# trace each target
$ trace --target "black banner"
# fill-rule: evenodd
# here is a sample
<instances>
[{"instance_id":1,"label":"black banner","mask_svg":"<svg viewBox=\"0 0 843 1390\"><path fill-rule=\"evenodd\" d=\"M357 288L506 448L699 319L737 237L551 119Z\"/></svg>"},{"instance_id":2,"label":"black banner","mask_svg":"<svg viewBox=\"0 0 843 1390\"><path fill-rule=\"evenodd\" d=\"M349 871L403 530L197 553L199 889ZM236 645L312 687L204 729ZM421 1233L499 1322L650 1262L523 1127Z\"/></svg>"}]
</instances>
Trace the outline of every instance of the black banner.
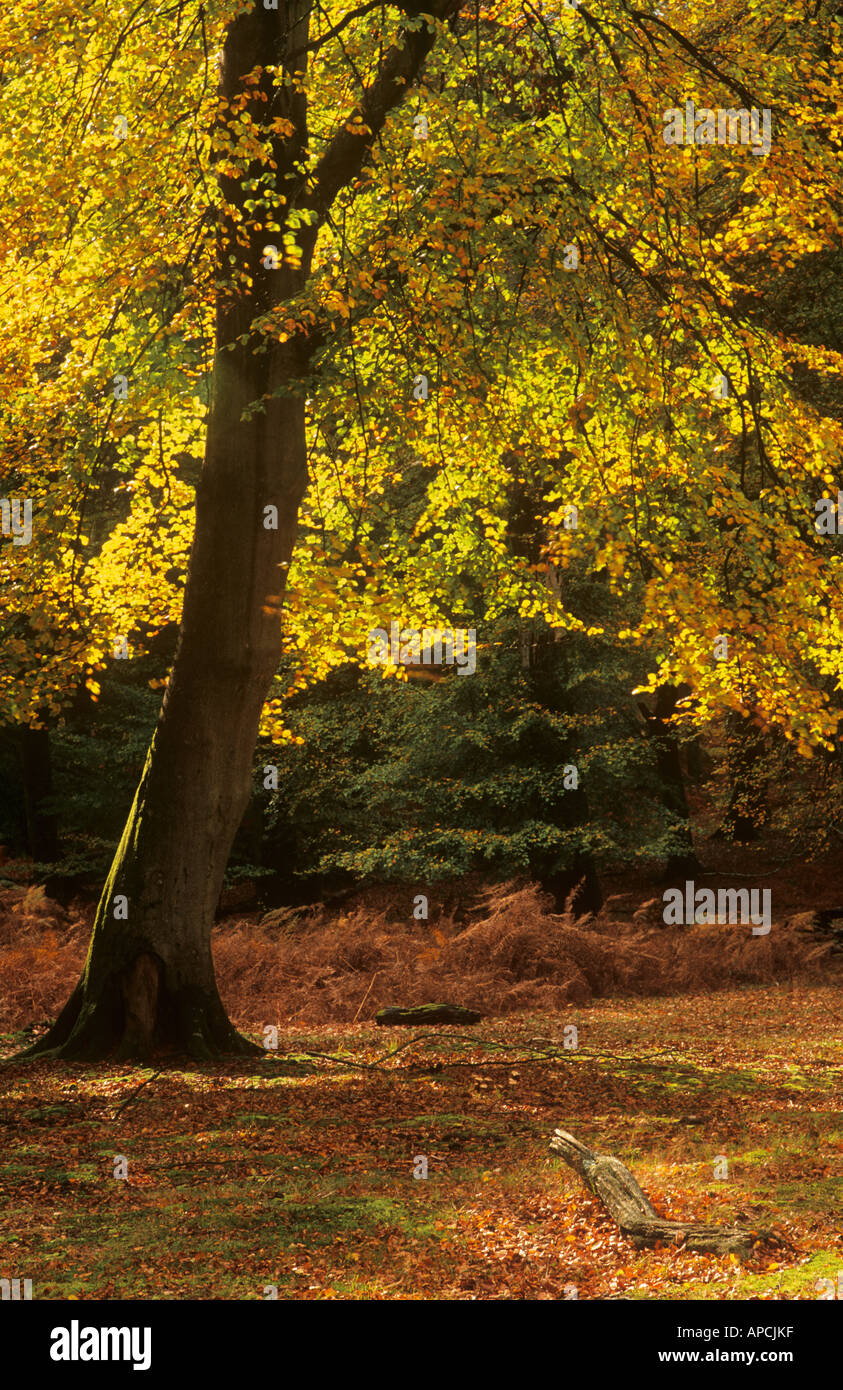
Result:
<instances>
[{"instance_id":1,"label":"black banner","mask_svg":"<svg viewBox=\"0 0 843 1390\"><path fill-rule=\"evenodd\" d=\"M680 1382L688 1369L738 1365L763 1375L771 1367L784 1368L803 1383L806 1375L836 1373L838 1362L841 1321L839 1302L678 1302L558 1300L565 1305L554 1312L546 1305L494 1311L494 1324L487 1324L488 1307L418 1303L296 1303L294 1318L288 1300L257 1302L2 1302L0 1309L5 1364L57 1385L126 1376L135 1384L156 1383L185 1371L213 1378L300 1373L302 1358L312 1363L313 1375L360 1373L361 1364L375 1368L384 1350L393 1371L417 1383L426 1374L451 1379L458 1370L477 1377L497 1370L504 1346L527 1367L547 1358L557 1363L560 1380L585 1373L580 1357L587 1356L592 1373L655 1373L664 1368ZM395 1355L395 1336L410 1364L400 1371Z\"/></svg>"}]
</instances>

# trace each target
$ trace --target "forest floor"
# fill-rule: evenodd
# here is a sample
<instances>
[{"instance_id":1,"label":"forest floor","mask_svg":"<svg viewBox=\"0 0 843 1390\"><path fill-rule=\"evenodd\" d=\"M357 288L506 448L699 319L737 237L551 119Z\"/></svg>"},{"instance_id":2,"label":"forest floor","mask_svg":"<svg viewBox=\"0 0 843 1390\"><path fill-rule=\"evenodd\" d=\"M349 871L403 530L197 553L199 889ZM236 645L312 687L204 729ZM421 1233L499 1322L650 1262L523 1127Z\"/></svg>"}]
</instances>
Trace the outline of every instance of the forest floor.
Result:
<instances>
[{"instance_id":1,"label":"forest floor","mask_svg":"<svg viewBox=\"0 0 843 1390\"><path fill-rule=\"evenodd\" d=\"M664 927L660 884L618 875L600 918L575 922L556 914L533 885L460 885L430 901L430 920L414 920L414 890L381 889L339 905L262 914L234 901L212 935L217 974L225 1006L240 1029L266 1044L277 1027L277 1050L252 1063L172 1069L8 1063L0 1068L0 1277L32 1279L34 1299L158 1298L303 1299L818 1299L834 1280L843 1296L843 1020L841 955L793 914L843 903L838 863L791 866L769 851L752 859L758 882L774 884L773 931L755 939L748 926ZM41 1031L70 993L85 957L94 904L57 905L26 877L0 885L0 1056L11 1056ZM745 1262L667 1247L637 1252L547 1143L556 1126L630 1166L660 1215L773 1229L774 1236ZM440 999L478 1007L488 1016L470 1029L377 1028L377 1007ZM723 883L738 870L718 850ZM738 883L750 883L744 854Z\"/></svg>"},{"instance_id":2,"label":"forest floor","mask_svg":"<svg viewBox=\"0 0 843 1390\"><path fill-rule=\"evenodd\" d=\"M840 1191L843 1184L843 1038L839 984L790 981L674 997L603 999L551 1013L520 1012L465 1030L380 1029L369 1022L279 1028L278 1051L252 1064L162 1070L13 1063L0 1070L0 1275L32 1279L34 1299L263 1299L275 1288L280 1299L817 1299L825 1280L843 1279ZM637 1252L572 1172L548 1152L549 1135L557 1125L630 1166L659 1212L674 1219L771 1226L776 1236L744 1262L666 1247ZM564 1028L573 1022L579 1031L577 1051L565 1050ZM6 1031L0 1049L8 1055L24 1036ZM127 1159L127 1177L114 1177L116 1155Z\"/></svg>"}]
</instances>

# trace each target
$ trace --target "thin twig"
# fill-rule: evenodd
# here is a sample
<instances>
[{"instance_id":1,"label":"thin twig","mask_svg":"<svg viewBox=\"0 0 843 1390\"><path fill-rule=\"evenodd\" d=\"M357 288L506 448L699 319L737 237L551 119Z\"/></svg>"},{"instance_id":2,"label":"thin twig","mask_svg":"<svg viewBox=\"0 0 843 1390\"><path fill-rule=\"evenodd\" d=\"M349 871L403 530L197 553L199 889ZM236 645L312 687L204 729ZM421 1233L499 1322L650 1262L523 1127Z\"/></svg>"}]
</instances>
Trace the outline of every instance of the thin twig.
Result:
<instances>
[{"instance_id":1,"label":"thin twig","mask_svg":"<svg viewBox=\"0 0 843 1390\"><path fill-rule=\"evenodd\" d=\"M138 1086L135 1090L118 1108L112 1120L116 1120L120 1114L136 1097L143 1088L151 1081L161 1074L162 1068L158 1068Z\"/></svg>"},{"instance_id":2,"label":"thin twig","mask_svg":"<svg viewBox=\"0 0 843 1390\"><path fill-rule=\"evenodd\" d=\"M370 993L375 980L380 972L376 971L365 994L364 995L352 1022L356 1023L364 1004Z\"/></svg>"}]
</instances>

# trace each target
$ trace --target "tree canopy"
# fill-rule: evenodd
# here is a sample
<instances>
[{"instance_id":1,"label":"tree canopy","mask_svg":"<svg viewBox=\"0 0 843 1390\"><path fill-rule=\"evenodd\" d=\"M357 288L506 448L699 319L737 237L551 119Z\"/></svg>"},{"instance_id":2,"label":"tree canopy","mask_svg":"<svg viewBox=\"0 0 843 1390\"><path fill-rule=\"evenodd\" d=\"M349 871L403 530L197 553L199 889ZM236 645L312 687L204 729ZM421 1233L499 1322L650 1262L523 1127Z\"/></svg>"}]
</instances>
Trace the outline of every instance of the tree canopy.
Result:
<instances>
[{"instance_id":1,"label":"tree canopy","mask_svg":"<svg viewBox=\"0 0 843 1390\"><path fill-rule=\"evenodd\" d=\"M320 228L308 286L259 323L267 338L315 342L308 407L309 488L293 565L289 622L303 680L363 651L366 634L385 612L409 623L516 611L570 632L580 625L565 598L569 567L604 573L626 602L616 640L644 644L652 654L652 684L671 678L692 685L696 716L732 707L785 730L804 752L832 736L839 717L839 557L835 539L817 534L817 499L835 496L840 476L839 345L798 301L801 285L831 281L839 252L839 28L832 5L800 4L772 16L762 5L643 9L610 0L601 5L484 5L435 22L436 41L418 82ZM231 5L70 5L50 13L16 2L2 16L5 216L3 220L2 455L7 494L32 498L33 541L0 549L5 595L2 694L6 716L29 722L62 709L81 680L93 691L120 638L133 650L179 613L211 365L219 179L252 173L246 211L280 263L298 264L306 198L288 210L249 110L224 110L215 69ZM363 127L361 98L397 34L428 23L395 7L330 5L319 9L300 59L310 115L300 174L307 188L332 137ZM739 144L665 145L665 112L689 101L701 108L754 108L772 113L769 153ZM513 554L507 536L507 491L514 477L529 490L545 541L537 562ZM727 637L727 660L713 654L719 636ZM280 732L281 703L266 712Z\"/></svg>"}]
</instances>

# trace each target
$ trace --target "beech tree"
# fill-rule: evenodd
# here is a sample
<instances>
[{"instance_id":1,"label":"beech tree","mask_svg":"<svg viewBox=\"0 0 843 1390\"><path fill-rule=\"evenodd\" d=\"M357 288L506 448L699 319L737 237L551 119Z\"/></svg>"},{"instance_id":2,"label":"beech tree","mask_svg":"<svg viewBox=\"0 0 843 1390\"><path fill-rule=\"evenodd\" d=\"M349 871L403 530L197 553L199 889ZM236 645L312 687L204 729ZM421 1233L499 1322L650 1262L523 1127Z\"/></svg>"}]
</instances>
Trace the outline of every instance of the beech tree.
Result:
<instances>
[{"instance_id":1,"label":"beech tree","mask_svg":"<svg viewBox=\"0 0 843 1390\"><path fill-rule=\"evenodd\" d=\"M307 167L309 113L305 83L313 3L305 0L270 7L259 0L229 20L220 64L220 105L215 143L220 195L217 217L219 259L212 400L177 653L145 767L99 906L84 974L54 1025L32 1054L55 1053L63 1057L142 1056L162 1044L198 1057L260 1050L234 1030L218 997L210 948L210 930L232 841L250 795L252 760L262 706L281 656L280 611L307 475L304 386L315 341L296 335L282 342L265 330L273 309L300 296L310 273L316 239L340 191L356 177L384 124L416 79L436 38L436 23L456 13L460 0L443 0L428 6L398 5L404 19L376 74L328 141L313 170ZM291 228L297 231L293 255L267 251L269 228L280 243Z\"/></svg>"},{"instance_id":2,"label":"beech tree","mask_svg":"<svg viewBox=\"0 0 843 1390\"><path fill-rule=\"evenodd\" d=\"M624 600L627 619L612 635L655 653L645 689L689 685L698 717L733 709L782 727L804 752L832 737L841 716L832 689L841 672L839 560L813 528L815 499L838 480L843 430L794 389L799 373L841 374L840 354L758 321L753 284L839 245L839 119L833 115L841 37L834 3L805 0L785 17L721 2L692 22L683 0L646 11L620 0L583 4L441 4L177 3L117 12L95 0L44 16L35 0L17 0L1 18L4 97L17 138L0 144L0 169L14 215L3 229L1 381L7 389L0 450L9 484L32 486L44 526L32 545L0 554L8 602L0 695L11 718L33 724L79 679L93 689L115 627L172 620L182 601L180 574L192 477L174 467L207 425L177 652L142 777L96 915L88 959L75 993L32 1055L141 1056L164 1045L201 1057L255 1049L230 1026L215 986L209 936L229 850L249 795L255 738L270 706L286 628L312 669L355 650L386 599L417 627L481 591L487 616L510 611L564 631L587 628L565 602L565 568L597 571ZM670 144L692 90L699 108L773 108L772 142L766 152L711 142ZM109 465L132 476L132 513L84 556L90 476ZM430 482L411 546L380 505L410 452L430 468ZM516 467L540 509L545 546L538 564L507 545L508 499ZM31 289L51 287L52 320ZM215 338L209 393L203 338ZM137 388L127 403L111 387L130 378ZM427 82L437 47L448 54ZM711 657L723 636L728 660Z\"/></svg>"}]
</instances>

